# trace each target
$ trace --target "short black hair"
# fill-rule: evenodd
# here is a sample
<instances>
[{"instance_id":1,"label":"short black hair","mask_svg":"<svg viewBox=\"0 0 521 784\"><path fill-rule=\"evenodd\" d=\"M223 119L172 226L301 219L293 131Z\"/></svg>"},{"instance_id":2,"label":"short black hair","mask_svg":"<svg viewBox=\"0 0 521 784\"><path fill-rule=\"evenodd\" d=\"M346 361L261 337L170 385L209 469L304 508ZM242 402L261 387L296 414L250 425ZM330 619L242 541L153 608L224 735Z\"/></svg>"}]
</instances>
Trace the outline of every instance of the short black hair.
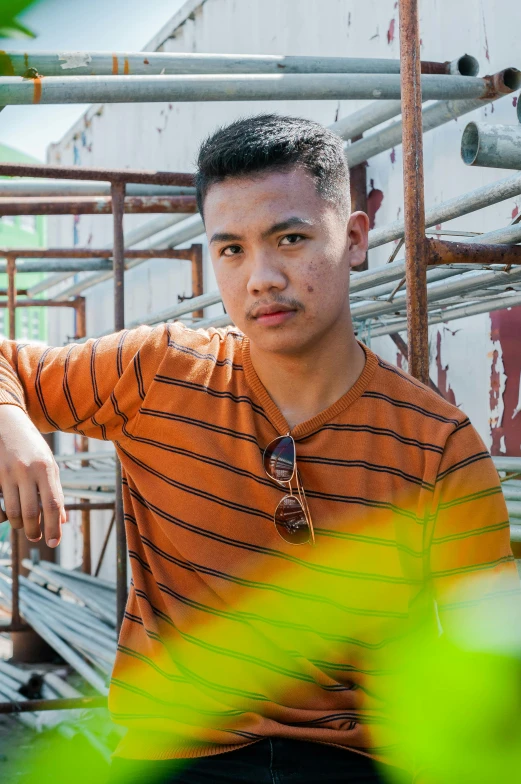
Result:
<instances>
[{"instance_id":1,"label":"short black hair","mask_svg":"<svg viewBox=\"0 0 521 784\"><path fill-rule=\"evenodd\" d=\"M286 168L301 167L313 178L318 193L325 199L335 204L342 214L349 215L350 207L349 173L341 138L320 124L306 119L272 114L264 114L241 119L219 129L202 143L198 156L195 180L198 209L203 216L204 201L210 186L228 178L245 177Z\"/></svg>"}]
</instances>

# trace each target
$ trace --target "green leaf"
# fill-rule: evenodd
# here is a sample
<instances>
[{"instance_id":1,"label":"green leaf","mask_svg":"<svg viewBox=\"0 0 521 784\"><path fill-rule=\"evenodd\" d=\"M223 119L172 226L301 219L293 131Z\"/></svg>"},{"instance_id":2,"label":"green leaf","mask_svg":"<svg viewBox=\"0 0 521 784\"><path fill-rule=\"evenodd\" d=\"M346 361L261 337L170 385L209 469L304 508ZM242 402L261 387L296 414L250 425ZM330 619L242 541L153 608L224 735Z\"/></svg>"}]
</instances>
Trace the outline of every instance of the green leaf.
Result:
<instances>
[{"instance_id":1,"label":"green leaf","mask_svg":"<svg viewBox=\"0 0 521 784\"><path fill-rule=\"evenodd\" d=\"M0 0L0 38L36 38L35 33L19 21L17 17L30 6L34 4L35 0Z\"/></svg>"}]
</instances>

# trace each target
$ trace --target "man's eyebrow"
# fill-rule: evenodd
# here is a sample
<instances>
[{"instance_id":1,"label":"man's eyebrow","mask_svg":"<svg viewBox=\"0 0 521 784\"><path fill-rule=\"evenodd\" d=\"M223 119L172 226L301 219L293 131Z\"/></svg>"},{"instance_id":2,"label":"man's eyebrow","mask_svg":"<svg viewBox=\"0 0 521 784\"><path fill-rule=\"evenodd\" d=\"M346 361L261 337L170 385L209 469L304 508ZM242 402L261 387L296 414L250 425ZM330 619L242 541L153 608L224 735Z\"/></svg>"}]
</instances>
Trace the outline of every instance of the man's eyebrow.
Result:
<instances>
[{"instance_id":1,"label":"man's eyebrow","mask_svg":"<svg viewBox=\"0 0 521 784\"><path fill-rule=\"evenodd\" d=\"M303 227L309 228L313 225L311 221L301 218L297 216L293 216L284 221L275 224L261 234L264 239L279 232L294 228Z\"/></svg>"},{"instance_id":2,"label":"man's eyebrow","mask_svg":"<svg viewBox=\"0 0 521 784\"><path fill-rule=\"evenodd\" d=\"M237 241L241 241L242 237L238 235L231 233L221 233L217 232L212 235L210 240L210 244L216 242Z\"/></svg>"}]
</instances>

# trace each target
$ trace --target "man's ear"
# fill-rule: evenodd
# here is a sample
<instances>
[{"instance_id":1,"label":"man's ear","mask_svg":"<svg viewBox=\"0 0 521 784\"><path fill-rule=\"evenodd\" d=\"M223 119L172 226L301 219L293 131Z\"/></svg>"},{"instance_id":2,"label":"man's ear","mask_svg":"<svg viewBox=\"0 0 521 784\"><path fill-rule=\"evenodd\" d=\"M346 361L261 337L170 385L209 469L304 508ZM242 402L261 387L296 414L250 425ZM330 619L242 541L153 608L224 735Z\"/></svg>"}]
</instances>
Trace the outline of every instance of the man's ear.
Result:
<instances>
[{"instance_id":1,"label":"man's ear","mask_svg":"<svg viewBox=\"0 0 521 784\"><path fill-rule=\"evenodd\" d=\"M357 211L351 214L347 225L347 229L349 253L349 266L352 268L360 265L365 261L367 253L368 247L369 218L365 212Z\"/></svg>"}]
</instances>

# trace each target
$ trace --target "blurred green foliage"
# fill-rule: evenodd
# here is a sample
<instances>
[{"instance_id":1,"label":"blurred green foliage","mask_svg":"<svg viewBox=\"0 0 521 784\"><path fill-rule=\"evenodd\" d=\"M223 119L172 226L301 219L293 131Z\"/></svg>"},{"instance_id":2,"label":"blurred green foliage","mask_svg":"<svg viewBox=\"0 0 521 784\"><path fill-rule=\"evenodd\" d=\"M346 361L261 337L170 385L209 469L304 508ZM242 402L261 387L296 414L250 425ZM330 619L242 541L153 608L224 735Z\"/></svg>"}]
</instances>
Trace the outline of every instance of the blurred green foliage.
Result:
<instances>
[{"instance_id":1,"label":"blurred green foliage","mask_svg":"<svg viewBox=\"0 0 521 784\"><path fill-rule=\"evenodd\" d=\"M0 38L34 38L36 34L19 21L18 17L26 10L35 3L35 0L0 0Z\"/></svg>"}]
</instances>

